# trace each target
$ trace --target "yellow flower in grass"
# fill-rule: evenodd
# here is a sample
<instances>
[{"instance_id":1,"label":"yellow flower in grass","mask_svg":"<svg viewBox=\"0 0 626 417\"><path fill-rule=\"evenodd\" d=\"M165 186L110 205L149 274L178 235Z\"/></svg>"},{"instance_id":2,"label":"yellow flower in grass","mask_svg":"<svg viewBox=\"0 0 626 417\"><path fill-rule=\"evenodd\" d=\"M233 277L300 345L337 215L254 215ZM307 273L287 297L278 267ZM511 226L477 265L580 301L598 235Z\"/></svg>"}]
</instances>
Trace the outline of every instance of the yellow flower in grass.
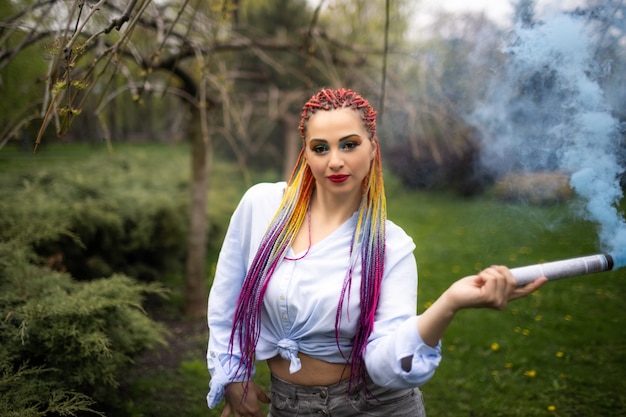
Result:
<instances>
[{"instance_id":1,"label":"yellow flower in grass","mask_svg":"<svg viewBox=\"0 0 626 417\"><path fill-rule=\"evenodd\" d=\"M570 315L566 315L564 318L565 321L570 321L572 320L572 316Z\"/></svg>"},{"instance_id":2,"label":"yellow flower in grass","mask_svg":"<svg viewBox=\"0 0 626 417\"><path fill-rule=\"evenodd\" d=\"M530 330L528 329L524 329L522 332L523 335L528 336L530 334Z\"/></svg>"},{"instance_id":3,"label":"yellow flower in grass","mask_svg":"<svg viewBox=\"0 0 626 417\"><path fill-rule=\"evenodd\" d=\"M547 407L548 411L553 412L557 409L556 408L554 405L550 405Z\"/></svg>"},{"instance_id":4,"label":"yellow flower in grass","mask_svg":"<svg viewBox=\"0 0 626 417\"><path fill-rule=\"evenodd\" d=\"M505 363L505 368L509 369L513 367L513 363L509 362Z\"/></svg>"},{"instance_id":5,"label":"yellow flower in grass","mask_svg":"<svg viewBox=\"0 0 626 417\"><path fill-rule=\"evenodd\" d=\"M528 377L532 378L536 377L536 371L534 370L526 370L528 371L524 371L524 375Z\"/></svg>"},{"instance_id":6,"label":"yellow flower in grass","mask_svg":"<svg viewBox=\"0 0 626 417\"><path fill-rule=\"evenodd\" d=\"M434 301L430 300L428 301L424 304L424 308L427 309L432 306L433 302Z\"/></svg>"},{"instance_id":7,"label":"yellow flower in grass","mask_svg":"<svg viewBox=\"0 0 626 417\"><path fill-rule=\"evenodd\" d=\"M539 315L535 316L535 321L541 321L542 319L542 315Z\"/></svg>"},{"instance_id":8,"label":"yellow flower in grass","mask_svg":"<svg viewBox=\"0 0 626 417\"><path fill-rule=\"evenodd\" d=\"M556 357L560 358L564 357L564 352L560 351L559 350L556 354Z\"/></svg>"},{"instance_id":9,"label":"yellow flower in grass","mask_svg":"<svg viewBox=\"0 0 626 417\"><path fill-rule=\"evenodd\" d=\"M498 351L500 348L499 344L495 342L491 344L491 350L494 351Z\"/></svg>"}]
</instances>

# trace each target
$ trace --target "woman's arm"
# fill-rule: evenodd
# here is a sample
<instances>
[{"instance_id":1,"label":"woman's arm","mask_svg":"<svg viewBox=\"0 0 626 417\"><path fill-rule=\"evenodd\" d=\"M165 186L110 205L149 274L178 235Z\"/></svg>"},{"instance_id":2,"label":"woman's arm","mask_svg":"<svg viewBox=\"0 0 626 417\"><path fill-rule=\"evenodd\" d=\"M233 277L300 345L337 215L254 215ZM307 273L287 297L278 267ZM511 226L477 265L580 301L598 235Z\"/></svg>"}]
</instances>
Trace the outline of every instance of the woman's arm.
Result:
<instances>
[{"instance_id":1,"label":"woman's arm","mask_svg":"<svg viewBox=\"0 0 626 417\"><path fill-rule=\"evenodd\" d=\"M462 309L473 308L491 308L501 310L505 308L509 301L526 296L541 287L548 279L540 278L522 287L518 287L515 279L508 268L504 266L493 266L482 271L476 275L463 278L454 283L425 311L421 314L418 323L418 331L423 341L430 346L436 346L458 311Z\"/></svg>"},{"instance_id":2,"label":"woman's arm","mask_svg":"<svg viewBox=\"0 0 626 417\"><path fill-rule=\"evenodd\" d=\"M207 402L210 408L214 408L226 394L229 405L228 410L236 416L240 415L234 405L243 401L233 399L238 391L237 387L247 384L247 377L239 374L243 366L240 348L236 337L232 347L230 343L234 313L250 260L257 249L260 241L280 202L285 185L284 183L261 183L253 186L245 193L232 215L220 252L208 302L208 310L209 340L207 352L208 369L211 375L210 386ZM255 386L250 382L249 389L256 392ZM251 395L247 398L256 400L257 396Z\"/></svg>"}]
</instances>

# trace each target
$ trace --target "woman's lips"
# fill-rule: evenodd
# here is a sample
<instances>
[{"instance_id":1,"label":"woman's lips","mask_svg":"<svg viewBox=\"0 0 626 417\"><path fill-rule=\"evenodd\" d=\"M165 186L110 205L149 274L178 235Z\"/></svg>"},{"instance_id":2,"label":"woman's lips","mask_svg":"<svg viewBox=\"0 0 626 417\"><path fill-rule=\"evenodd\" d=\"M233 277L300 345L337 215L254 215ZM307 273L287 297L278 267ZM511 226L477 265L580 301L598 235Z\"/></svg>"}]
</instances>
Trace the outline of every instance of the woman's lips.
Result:
<instances>
[{"instance_id":1,"label":"woman's lips","mask_svg":"<svg viewBox=\"0 0 626 417\"><path fill-rule=\"evenodd\" d=\"M331 175L327 177L331 182L338 183L340 183L346 181L349 177L349 175Z\"/></svg>"}]
</instances>

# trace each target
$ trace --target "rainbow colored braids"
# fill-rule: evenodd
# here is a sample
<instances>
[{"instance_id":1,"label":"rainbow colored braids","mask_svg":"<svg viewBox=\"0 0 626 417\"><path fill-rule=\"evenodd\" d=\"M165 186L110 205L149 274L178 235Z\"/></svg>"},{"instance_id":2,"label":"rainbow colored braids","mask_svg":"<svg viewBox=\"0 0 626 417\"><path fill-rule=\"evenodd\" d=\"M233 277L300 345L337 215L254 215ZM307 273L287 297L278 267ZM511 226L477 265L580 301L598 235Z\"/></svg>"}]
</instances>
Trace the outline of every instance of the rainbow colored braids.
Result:
<instances>
[{"instance_id":1,"label":"rainbow colored braids","mask_svg":"<svg viewBox=\"0 0 626 417\"><path fill-rule=\"evenodd\" d=\"M236 308L230 342L231 352L237 338L242 356L239 370L248 380L252 372L256 346L260 333L260 318L263 298L268 282L304 221L315 185L313 176L304 157L303 148L289 180L282 202L261 243L245 279ZM349 358L352 368L350 384L359 381L365 382L366 372L363 356L369 336L372 332L384 269L386 205L383 181L380 146L376 146L376 155L363 185L363 196L360 204L357 223L353 236L351 251L351 266L360 252L362 271L360 290L361 309L355 334L352 353ZM311 115L320 110L326 111L339 108L351 108L362 113L362 119L372 141L378 144L376 133L376 112L366 100L353 90L343 89L323 89L311 98L303 107L299 129L303 140L306 133L306 126ZM342 319L343 304L350 291L352 283L352 266L346 273L335 322L335 332L339 348L339 331Z\"/></svg>"}]
</instances>

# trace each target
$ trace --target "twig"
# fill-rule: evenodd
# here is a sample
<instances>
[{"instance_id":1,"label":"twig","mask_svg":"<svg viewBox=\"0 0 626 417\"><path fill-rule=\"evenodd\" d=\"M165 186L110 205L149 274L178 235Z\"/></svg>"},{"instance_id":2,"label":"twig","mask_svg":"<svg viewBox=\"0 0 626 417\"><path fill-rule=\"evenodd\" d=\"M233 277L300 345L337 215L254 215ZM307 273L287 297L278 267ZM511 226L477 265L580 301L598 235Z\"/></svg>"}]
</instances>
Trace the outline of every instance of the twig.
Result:
<instances>
[{"instance_id":1,"label":"twig","mask_svg":"<svg viewBox=\"0 0 626 417\"><path fill-rule=\"evenodd\" d=\"M115 29L119 32L124 23L130 20L130 15L135 6L136 6L137 0L131 0L128 4L123 14L119 18L113 19L109 25L104 31L105 35L111 32L111 30Z\"/></svg>"}]
</instances>

